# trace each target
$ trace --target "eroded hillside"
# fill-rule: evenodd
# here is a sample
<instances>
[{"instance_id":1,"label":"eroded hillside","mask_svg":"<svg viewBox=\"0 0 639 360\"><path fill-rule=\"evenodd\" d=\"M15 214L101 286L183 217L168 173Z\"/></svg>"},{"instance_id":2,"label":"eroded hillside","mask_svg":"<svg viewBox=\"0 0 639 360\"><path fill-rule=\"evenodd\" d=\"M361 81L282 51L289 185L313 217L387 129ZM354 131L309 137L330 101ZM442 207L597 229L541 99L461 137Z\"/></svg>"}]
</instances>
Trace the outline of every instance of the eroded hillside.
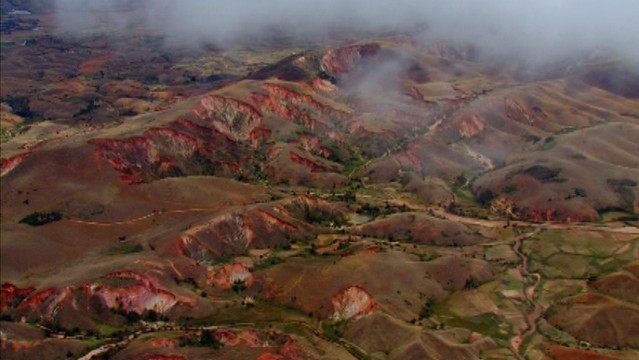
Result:
<instances>
[{"instance_id":1,"label":"eroded hillside","mask_svg":"<svg viewBox=\"0 0 639 360\"><path fill-rule=\"evenodd\" d=\"M426 359L430 358L631 359L639 355L639 271L639 185L639 103L636 76L621 63L600 56L542 78L526 78L506 69L499 71L475 60L472 49L445 43L426 45L405 37L379 37L290 49L202 50L198 54L166 51L147 34L134 32L124 48L107 38L67 39L50 34L34 35L30 29L15 32L2 50L1 302L3 358L226 359Z\"/></svg>"}]
</instances>

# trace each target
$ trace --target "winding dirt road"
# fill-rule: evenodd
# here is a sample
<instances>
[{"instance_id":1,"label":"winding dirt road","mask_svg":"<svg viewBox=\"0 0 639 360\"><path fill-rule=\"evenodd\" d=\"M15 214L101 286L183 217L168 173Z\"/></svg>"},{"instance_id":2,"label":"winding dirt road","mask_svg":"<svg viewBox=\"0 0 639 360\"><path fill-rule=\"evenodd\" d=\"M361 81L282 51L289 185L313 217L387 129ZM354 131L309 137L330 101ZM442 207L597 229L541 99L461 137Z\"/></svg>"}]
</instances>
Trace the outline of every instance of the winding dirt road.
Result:
<instances>
[{"instance_id":1,"label":"winding dirt road","mask_svg":"<svg viewBox=\"0 0 639 360\"><path fill-rule=\"evenodd\" d=\"M104 222L88 221L71 219L70 222L78 224L100 226L127 225L131 225L140 221L161 215L174 214L179 214L197 212L209 212L211 213L219 211L224 207L218 207L216 208L195 208L183 209L171 210L161 211L163 210L154 211L145 215L130 219L120 221L108 222Z\"/></svg>"},{"instance_id":2,"label":"winding dirt road","mask_svg":"<svg viewBox=\"0 0 639 360\"><path fill-rule=\"evenodd\" d=\"M503 220L489 220L466 217L449 213L442 208L436 207L432 207L427 210L432 211L436 216L452 221L469 225L475 225L490 228L498 228L507 226L520 227L530 227L542 230L577 230L590 231L607 232L639 235L639 227L627 226L613 227L606 225L599 226L595 225L580 223L535 223L523 221L512 221L508 222Z\"/></svg>"},{"instance_id":3,"label":"winding dirt road","mask_svg":"<svg viewBox=\"0 0 639 360\"><path fill-rule=\"evenodd\" d=\"M251 329L257 328L257 323L238 323L231 325L191 326L179 326L172 324L163 325L149 324L145 324L144 328L128 335L128 336L121 340L116 342L103 345L89 352L77 360L91 360L100 358L111 351L124 347L142 335L159 332L189 332L209 330L215 331L220 330L235 330L247 327ZM352 355L355 359L367 359L368 355L363 349L343 338L340 338L335 341ZM320 331L321 326L316 327L304 321L295 320L297 321L290 321L290 324L295 324L308 330L316 336L327 341L331 341Z\"/></svg>"}]
</instances>

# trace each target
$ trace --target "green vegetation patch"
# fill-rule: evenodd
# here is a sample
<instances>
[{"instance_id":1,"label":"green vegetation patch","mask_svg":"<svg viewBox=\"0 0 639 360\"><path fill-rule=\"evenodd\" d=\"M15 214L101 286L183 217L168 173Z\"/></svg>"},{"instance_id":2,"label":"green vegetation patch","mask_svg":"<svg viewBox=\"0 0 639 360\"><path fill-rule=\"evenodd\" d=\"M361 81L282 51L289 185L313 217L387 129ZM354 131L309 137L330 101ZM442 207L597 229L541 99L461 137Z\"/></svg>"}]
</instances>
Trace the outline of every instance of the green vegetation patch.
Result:
<instances>
[{"instance_id":1,"label":"green vegetation patch","mask_svg":"<svg viewBox=\"0 0 639 360\"><path fill-rule=\"evenodd\" d=\"M135 253L142 252L144 249L142 245L138 243L124 243L111 248L108 252L109 255L119 255Z\"/></svg>"},{"instance_id":2,"label":"green vegetation patch","mask_svg":"<svg viewBox=\"0 0 639 360\"><path fill-rule=\"evenodd\" d=\"M45 225L49 223L58 221L62 220L62 215L58 212L35 212L25 217L18 222L21 223L33 226L40 226Z\"/></svg>"},{"instance_id":3,"label":"green vegetation patch","mask_svg":"<svg viewBox=\"0 0 639 360\"><path fill-rule=\"evenodd\" d=\"M334 323L322 322L322 332L325 338L332 342L336 342L340 340L343 336L343 329L345 322L340 322Z\"/></svg>"},{"instance_id":4,"label":"green vegetation patch","mask_svg":"<svg viewBox=\"0 0 639 360\"><path fill-rule=\"evenodd\" d=\"M494 314L490 313L486 313L478 316L465 318L452 317L452 318L445 317L440 319L446 326L464 328L489 336L496 340L508 341L509 336L509 332L504 329L507 323Z\"/></svg>"},{"instance_id":5,"label":"green vegetation patch","mask_svg":"<svg viewBox=\"0 0 639 360\"><path fill-rule=\"evenodd\" d=\"M556 178L561 173L561 169L557 168L550 168L543 166L539 165L535 165L524 170L522 173L526 175L530 176L543 183L557 182L561 182L564 180Z\"/></svg>"},{"instance_id":6,"label":"green vegetation patch","mask_svg":"<svg viewBox=\"0 0 639 360\"><path fill-rule=\"evenodd\" d=\"M256 271L264 270L272 267L283 262L283 259L277 256L272 255L268 257L259 263L254 269Z\"/></svg>"}]
</instances>

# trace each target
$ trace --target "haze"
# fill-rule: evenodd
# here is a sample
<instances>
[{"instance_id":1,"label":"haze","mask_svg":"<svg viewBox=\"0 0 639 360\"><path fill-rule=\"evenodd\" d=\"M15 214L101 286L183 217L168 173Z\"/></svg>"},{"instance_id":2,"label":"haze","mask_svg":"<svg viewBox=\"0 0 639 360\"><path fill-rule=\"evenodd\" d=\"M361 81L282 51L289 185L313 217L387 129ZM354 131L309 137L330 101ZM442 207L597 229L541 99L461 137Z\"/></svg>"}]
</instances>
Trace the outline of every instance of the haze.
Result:
<instances>
[{"instance_id":1,"label":"haze","mask_svg":"<svg viewBox=\"0 0 639 360\"><path fill-rule=\"evenodd\" d=\"M448 40L476 45L484 57L503 56L516 56L530 64L536 64L559 60L572 55L587 55L597 50L612 51L639 64L639 1L633 0L598 1L594 0L488 0L480 1L458 0L433 0L429 1L407 0L388 1L372 0L270 0L212 1L192 0L173 1L169 0L139 1L131 5L128 1L78 0L56 0L57 21L63 29L75 34L92 29L100 22L115 30L134 25L143 24L163 33L171 43L190 45L213 44L227 46L244 39L263 35L268 29L277 29L297 37L319 36L336 31L365 32L413 31L419 29L419 37L427 41ZM138 6L142 11L121 11Z\"/></svg>"}]
</instances>

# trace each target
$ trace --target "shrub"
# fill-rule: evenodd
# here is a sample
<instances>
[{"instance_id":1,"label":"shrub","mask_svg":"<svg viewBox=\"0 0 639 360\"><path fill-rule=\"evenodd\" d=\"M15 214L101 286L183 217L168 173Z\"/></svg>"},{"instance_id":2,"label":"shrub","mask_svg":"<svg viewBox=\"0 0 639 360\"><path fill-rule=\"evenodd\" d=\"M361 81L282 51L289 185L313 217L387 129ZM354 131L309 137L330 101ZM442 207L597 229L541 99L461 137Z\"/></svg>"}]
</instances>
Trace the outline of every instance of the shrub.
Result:
<instances>
[{"instance_id":1,"label":"shrub","mask_svg":"<svg viewBox=\"0 0 639 360\"><path fill-rule=\"evenodd\" d=\"M420 319L424 319L429 318L432 314L432 308L434 304L432 300L429 299L422 307L420 310L419 315Z\"/></svg>"},{"instance_id":2,"label":"shrub","mask_svg":"<svg viewBox=\"0 0 639 360\"><path fill-rule=\"evenodd\" d=\"M49 223L58 221L62 219L62 215L58 212L51 212L43 213L39 212L35 212L20 220L19 223L21 223L33 226L41 226Z\"/></svg>"},{"instance_id":3,"label":"shrub","mask_svg":"<svg viewBox=\"0 0 639 360\"><path fill-rule=\"evenodd\" d=\"M232 290L236 292L237 293L241 292L245 290L247 286L246 287L246 282L241 280L236 280L232 285Z\"/></svg>"},{"instance_id":4,"label":"shrub","mask_svg":"<svg viewBox=\"0 0 639 360\"><path fill-rule=\"evenodd\" d=\"M199 346L207 347L211 347L215 349L219 349L222 345L219 341L214 335L214 332L210 330L203 330L200 336Z\"/></svg>"},{"instance_id":5,"label":"shrub","mask_svg":"<svg viewBox=\"0 0 639 360\"><path fill-rule=\"evenodd\" d=\"M585 189L581 188L575 188L574 191L575 195L579 197L586 197L587 195L587 193Z\"/></svg>"}]
</instances>

